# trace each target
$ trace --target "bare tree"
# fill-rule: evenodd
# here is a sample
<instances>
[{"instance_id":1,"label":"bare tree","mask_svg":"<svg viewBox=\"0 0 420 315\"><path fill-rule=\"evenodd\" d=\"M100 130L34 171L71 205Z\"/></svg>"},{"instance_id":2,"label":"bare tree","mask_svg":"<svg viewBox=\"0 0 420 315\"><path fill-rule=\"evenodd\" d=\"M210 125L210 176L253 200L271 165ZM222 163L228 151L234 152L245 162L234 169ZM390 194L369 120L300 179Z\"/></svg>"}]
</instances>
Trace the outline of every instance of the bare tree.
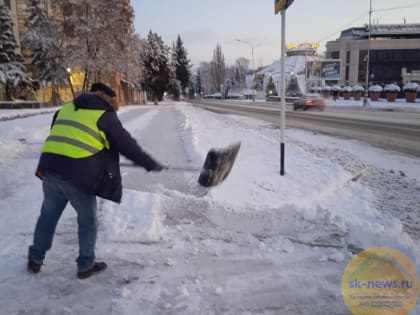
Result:
<instances>
[{"instance_id":1,"label":"bare tree","mask_svg":"<svg viewBox=\"0 0 420 315\"><path fill-rule=\"evenodd\" d=\"M212 81L211 68L211 64L208 62L201 62L199 67L200 71L201 79L201 84L203 93L208 94L212 93L217 91L217 89L214 89Z\"/></svg>"},{"instance_id":2,"label":"bare tree","mask_svg":"<svg viewBox=\"0 0 420 315\"><path fill-rule=\"evenodd\" d=\"M211 85L212 83L214 89L222 93L223 95L223 89L225 81L226 69L224 54L223 54L221 46L218 43L213 53L213 58L210 64L211 81Z\"/></svg>"}]
</instances>

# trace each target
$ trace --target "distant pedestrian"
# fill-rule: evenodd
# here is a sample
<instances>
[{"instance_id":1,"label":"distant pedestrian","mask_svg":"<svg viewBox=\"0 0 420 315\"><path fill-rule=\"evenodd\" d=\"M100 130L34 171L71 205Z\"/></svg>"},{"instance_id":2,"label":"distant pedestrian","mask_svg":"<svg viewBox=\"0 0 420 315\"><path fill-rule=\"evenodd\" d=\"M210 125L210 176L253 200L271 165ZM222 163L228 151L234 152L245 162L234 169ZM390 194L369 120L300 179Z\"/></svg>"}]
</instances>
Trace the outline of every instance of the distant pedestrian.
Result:
<instances>
[{"instance_id":1,"label":"distant pedestrian","mask_svg":"<svg viewBox=\"0 0 420 315\"><path fill-rule=\"evenodd\" d=\"M50 133L45 142L36 172L37 176L42 179L42 183L44 198L34 234L33 244L29 248L27 269L31 273L38 273L41 269L46 253L51 247L57 224L64 209L69 202L77 212L79 251L77 259L78 278L86 278L95 273L105 270L107 266L104 262L96 262L95 249L97 233L97 203L96 196L117 202L121 202L122 192L122 185L119 162L119 154L123 155L148 171L161 171L164 167L143 150L129 133L122 125L116 113L118 109L118 104L115 92L108 86L102 83L94 83L91 88L90 93L84 93L77 97L71 102L64 105L54 115Z\"/></svg>"}]
</instances>

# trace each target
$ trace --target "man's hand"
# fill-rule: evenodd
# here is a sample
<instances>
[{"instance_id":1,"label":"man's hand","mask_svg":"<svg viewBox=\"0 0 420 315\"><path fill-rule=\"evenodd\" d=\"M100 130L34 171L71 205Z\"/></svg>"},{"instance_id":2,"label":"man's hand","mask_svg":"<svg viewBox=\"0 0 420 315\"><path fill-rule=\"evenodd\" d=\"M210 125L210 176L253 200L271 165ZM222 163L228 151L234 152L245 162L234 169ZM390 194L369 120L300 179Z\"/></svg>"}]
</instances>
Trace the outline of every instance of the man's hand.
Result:
<instances>
[{"instance_id":1,"label":"man's hand","mask_svg":"<svg viewBox=\"0 0 420 315\"><path fill-rule=\"evenodd\" d=\"M154 167L148 171L160 172L160 171L168 169L168 167L157 162L156 162Z\"/></svg>"}]
</instances>

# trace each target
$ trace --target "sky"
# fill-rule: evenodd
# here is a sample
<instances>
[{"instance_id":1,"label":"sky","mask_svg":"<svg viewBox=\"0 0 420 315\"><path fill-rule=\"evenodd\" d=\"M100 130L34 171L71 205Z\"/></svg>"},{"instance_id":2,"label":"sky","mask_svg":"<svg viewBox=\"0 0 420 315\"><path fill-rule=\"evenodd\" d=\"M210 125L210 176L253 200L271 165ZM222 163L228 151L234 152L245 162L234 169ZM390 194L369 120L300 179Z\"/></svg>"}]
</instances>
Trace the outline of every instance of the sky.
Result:
<instances>
[{"instance_id":1,"label":"sky","mask_svg":"<svg viewBox=\"0 0 420 315\"><path fill-rule=\"evenodd\" d=\"M197 65L202 61L211 61L216 44L220 44L228 64L232 64L239 57L252 58L252 47L254 47L254 66L267 65L280 58L281 50L281 16L274 14L274 1L262 0L206 0L202 1L182 0L163 0L159 1L143 0L136 0L131 2L135 12L135 29L142 37L146 37L149 30L158 33L168 45L172 46L178 34L181 36L193 64ZM369 0L324 0L320 1L306 0L295 0L286 13L286 43L318 42L321 46L319 52L325 50L326 41L338 38L341 30L351 27L361 26L368 22ZM409 23L420 23L420 1L410 0L372 0L372 23L403 23L404 19ZM237 42L238 39L248 44Z\"/></svg>"},{"instance_id":2,"label":"sky","mask_svg":"<svg viewBox=\"0 0 420 315\"><path fill-rule=\"evenodd\" d=\"M123 169L124 195L121 205L100 200L98 213L99 229L96 255L108 263L108 270L87 280L76 279L77 231L75 211L68 207L61 218L52 247L39 274L30 276L25 269L27 248L31 241L42 198L40 181L33 174L43 142L47 135L54 110L20 110L20 114L34 115L16 119L16 110L0 110L0 174L0 206L2 218L0 222L0 303L3 314L89 314L93 315L112 314L137 315L170 314L267 314L280 313L285 315L306 314L347 314L341 293L341 279L346 266L352 258L354 249L387 246L399 250L420 270L420 242L402 231L416 228L420 216L416 207L419 203L420 160L376 148L348 139L340 139L295 129L287 129L286 176L279 176L279 130L267 122L234 115L218 115L181 102L173 103L168 102L155 106L124 106L119 113L124 125L139 142L161 159L173 159L176 152L193 165L201 165L210 145L218 148L241 139L242 145L230 175L221 185L197 194L189 189L197 186L197 174L175 173L146 173L141 170ZM129 177L136 182L146 182L148 191L135 186L127 187ZM419 302L411 314L420 314Z\"/></svg>"}]
</instances>

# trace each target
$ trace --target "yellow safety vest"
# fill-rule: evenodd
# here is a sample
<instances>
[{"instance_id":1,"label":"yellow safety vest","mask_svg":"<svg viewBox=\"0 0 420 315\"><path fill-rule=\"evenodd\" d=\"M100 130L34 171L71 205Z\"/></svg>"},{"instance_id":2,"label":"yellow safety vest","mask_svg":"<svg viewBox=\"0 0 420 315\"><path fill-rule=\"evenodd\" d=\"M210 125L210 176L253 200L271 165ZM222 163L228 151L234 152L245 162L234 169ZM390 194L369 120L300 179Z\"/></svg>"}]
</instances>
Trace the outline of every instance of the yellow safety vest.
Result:
<instances>
[{"instance_id":1,"label":"yellow safety vest","mask_svg":"<svg viewBox=\"0 0 420 315\"><path fill-rule=\"evenodd\" d=\"M75 110L74 103L67 103L60 109L49 135L44 145L42 153L52 153L66 156L72 158L85 158L93 155L101 151L105 148L109 149L110 145L104 133L96 126L99 119L106 110L80 109Z\"/></svg>"}]
</instances>

